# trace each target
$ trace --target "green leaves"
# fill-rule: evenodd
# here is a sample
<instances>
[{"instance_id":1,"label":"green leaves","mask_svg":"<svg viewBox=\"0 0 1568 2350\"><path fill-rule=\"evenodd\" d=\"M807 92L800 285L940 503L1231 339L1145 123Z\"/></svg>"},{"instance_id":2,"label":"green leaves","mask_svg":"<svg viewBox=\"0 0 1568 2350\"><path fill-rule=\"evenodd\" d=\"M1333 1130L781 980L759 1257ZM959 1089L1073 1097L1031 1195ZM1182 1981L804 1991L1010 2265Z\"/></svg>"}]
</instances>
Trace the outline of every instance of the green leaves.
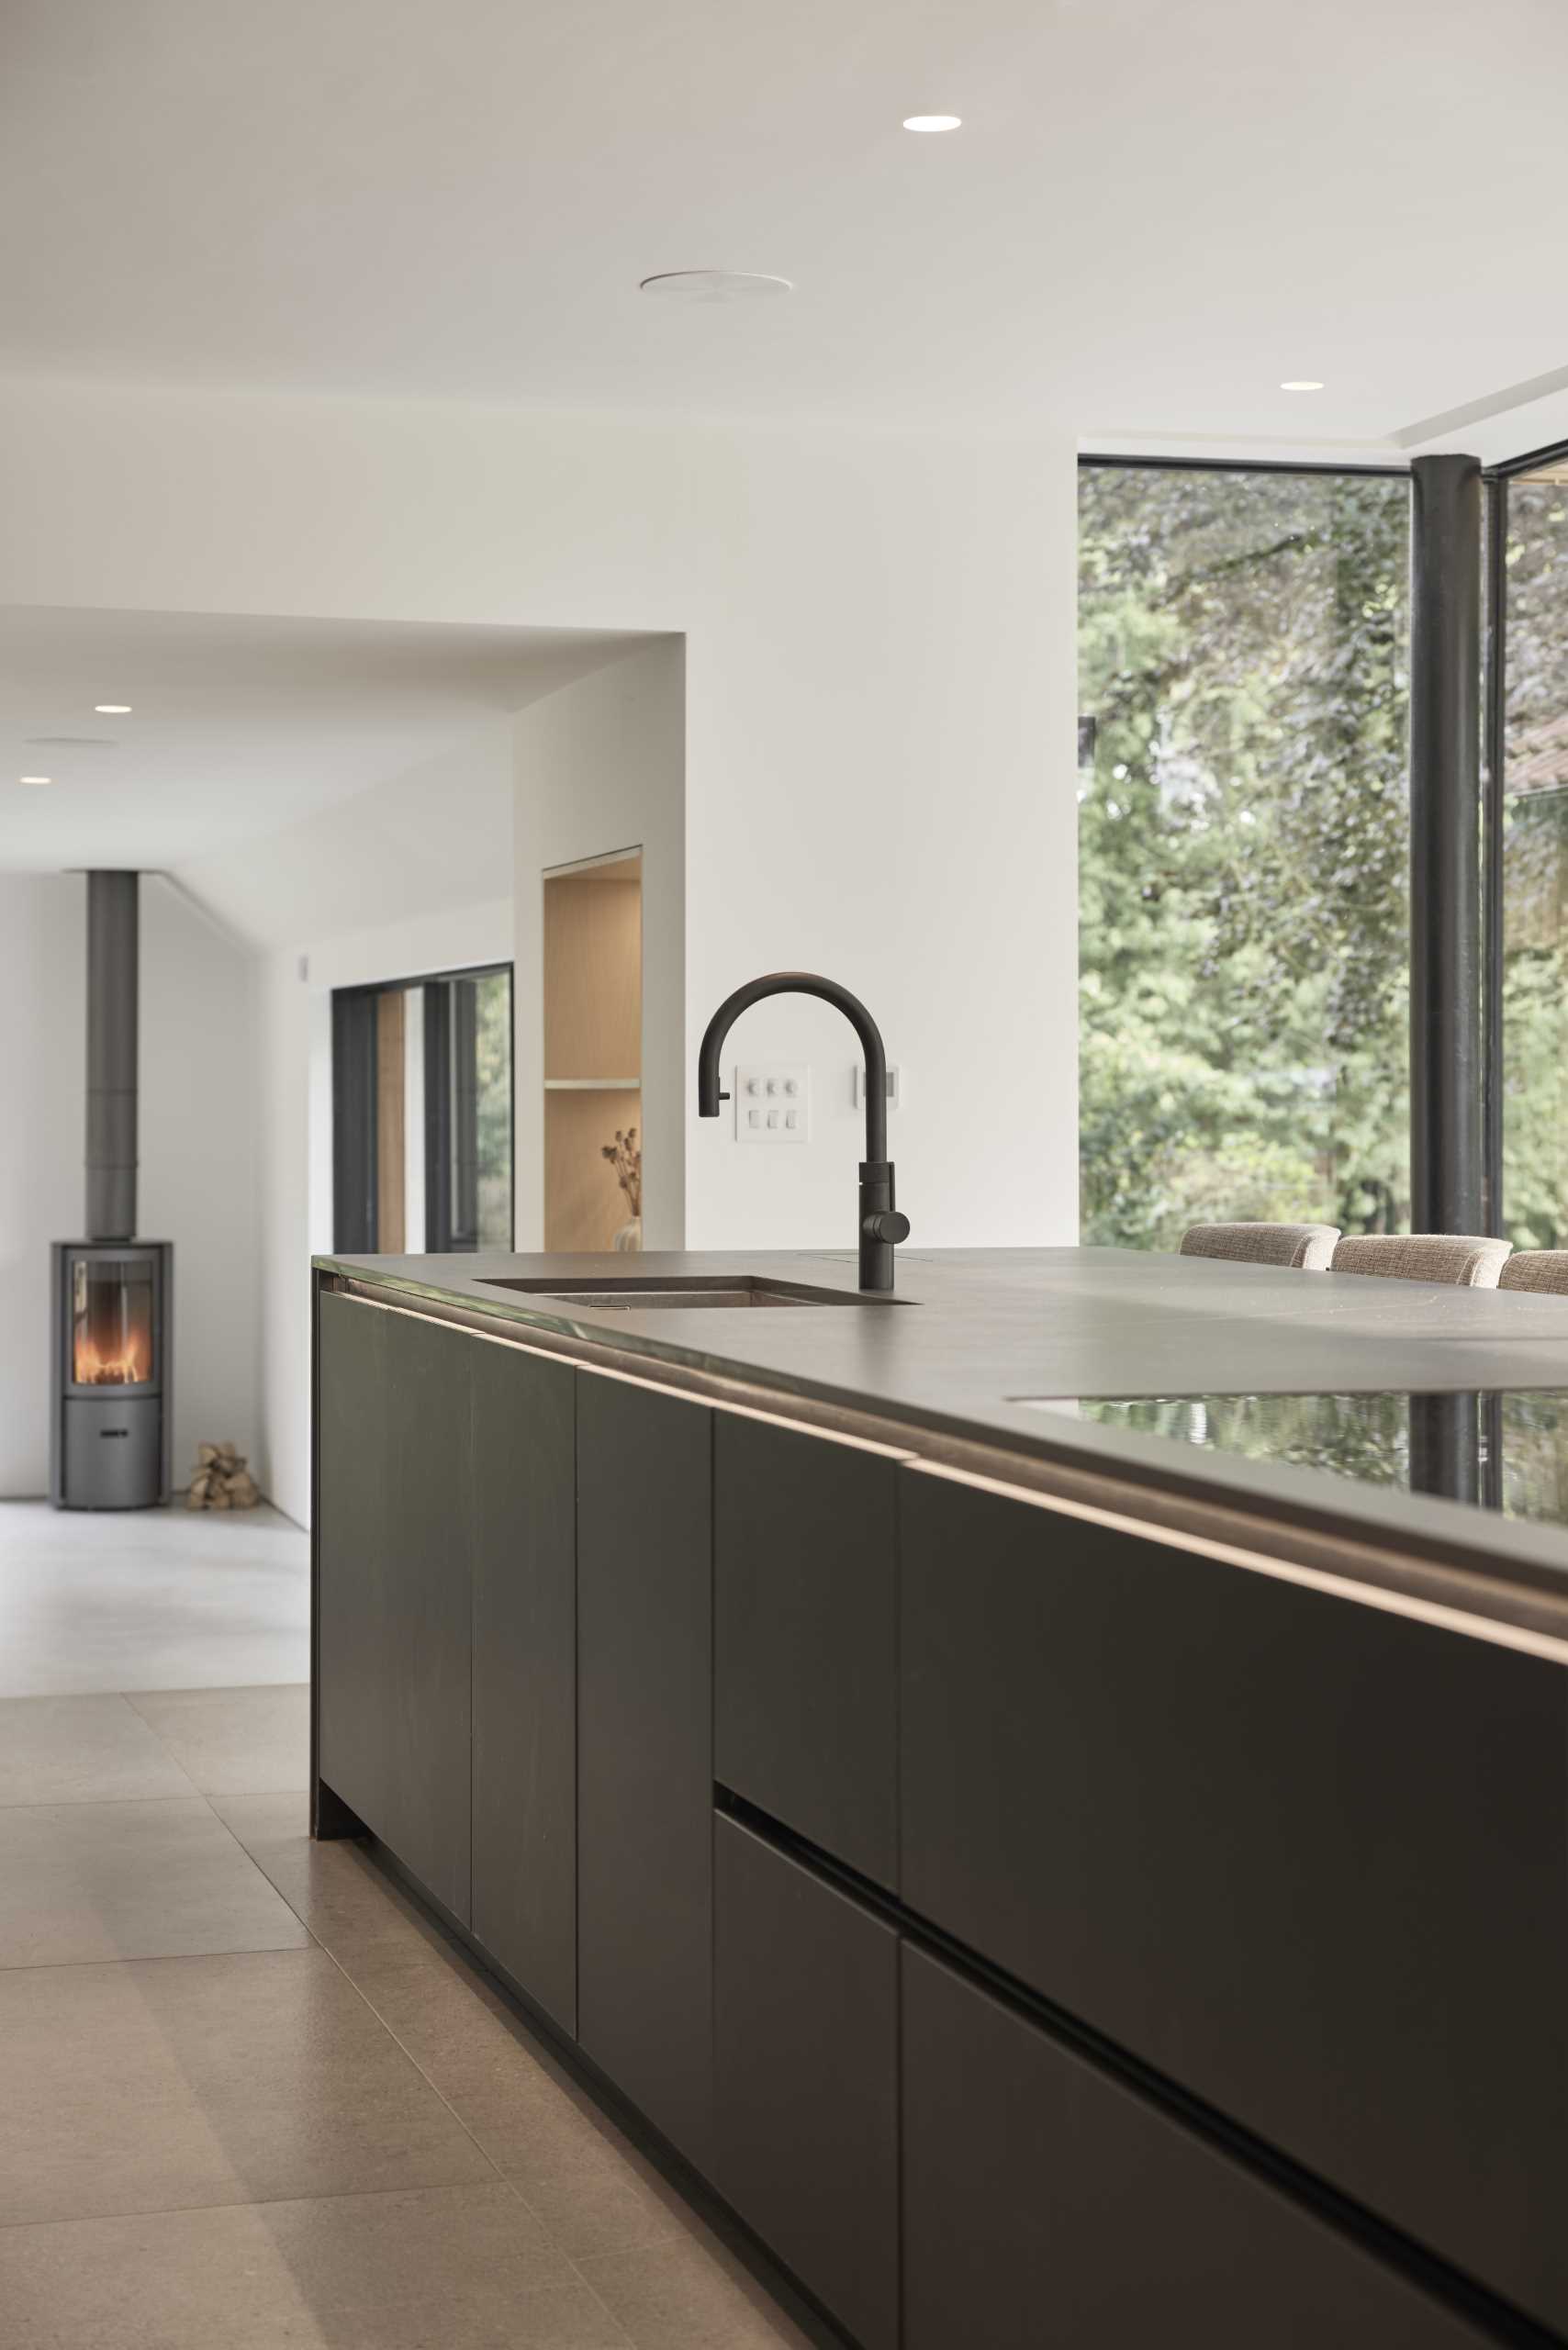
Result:
<instances>
[{"instance_id":1,"label":"green leaves","mask_svg":"<svg viewBox=\"0 0 1568 2350\"><path fill-rule=\"evenodd\" d=\"M1103 467L1081 471L1081 710L1098 720L1092 775L1081 777L1082 1195L1086 1239L1171 1246L1188 1223L1208 1218L1323 1216L1341 1223L1404 1221L1407 1187L1406 966L1408 918L1405 644L1408 513L1403 484L1369 478Z\"/></svg>"}]
</instances>

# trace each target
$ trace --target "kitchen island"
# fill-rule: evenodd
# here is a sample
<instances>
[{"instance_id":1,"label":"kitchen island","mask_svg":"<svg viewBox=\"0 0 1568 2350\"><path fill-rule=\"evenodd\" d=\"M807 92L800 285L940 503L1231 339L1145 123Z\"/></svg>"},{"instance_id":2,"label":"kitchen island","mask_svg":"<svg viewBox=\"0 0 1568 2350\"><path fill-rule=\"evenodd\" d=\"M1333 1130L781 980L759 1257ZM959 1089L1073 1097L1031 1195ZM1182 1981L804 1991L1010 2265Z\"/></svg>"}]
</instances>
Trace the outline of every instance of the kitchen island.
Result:
<instances>
[{"instance_id":1,"label":"kitchen island","mask_svg":"<svg viewBox=\"0 0 1568 2350\"><path fill-rule=\"evenodd\" d=\"M1146 2344L1417 2345L1568 2340L1568 2254L1556 2207L1568 2140L1568 1498L1557 1480L1568 1446L1568 1301L1104 1251L901 1253L897 1295L861 1298L852 1259L833 1256L318 1259L313 1815L318 1834L365 1834L683 2177L700 2179L846 2338L870 2350Z\"/></svg>"}]
</instances>

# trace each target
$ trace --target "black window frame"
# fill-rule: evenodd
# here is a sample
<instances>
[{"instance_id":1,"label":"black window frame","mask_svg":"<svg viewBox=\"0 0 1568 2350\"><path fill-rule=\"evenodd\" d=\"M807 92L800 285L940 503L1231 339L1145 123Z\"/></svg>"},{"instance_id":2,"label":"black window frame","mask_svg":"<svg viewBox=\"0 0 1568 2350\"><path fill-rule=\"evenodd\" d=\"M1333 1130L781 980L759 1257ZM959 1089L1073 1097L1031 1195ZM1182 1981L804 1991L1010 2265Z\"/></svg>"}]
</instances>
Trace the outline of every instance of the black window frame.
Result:
<instances>
[{"instance_id":1,"label":"black window frame","mask_svg":"<svg viewBox=\"0 0 1568 2350\"><path fill-rule=\"evenodd\" d=\"M1568 459L1568 440L1553 442L1484 469L1487 505L1484 564L1485 621L1482 806L1484 871L1484 931L1482 947L1484 984L1484 1137L1488 1233L1502 1236L1504 1211L1504 1135L1503 1126L1505 924L1504 829L1506 797L1508 488L1511 482Z\"/></svg>"},{"instance_id":2,"label":"black window frame","mask_svg":"<svg viewBox=\"0 0 1568 2350\"><path fill-rule=\"evenodd\" d=\"M470 1179L454 1186L451 1024L454 983L504 974L507 984L509 1037L515 1039L515 965L510 960L452 968L334 989L331 992L334 1254L370 1255L378 1251L378 1141L375 1007L381 996L423 990L425 1095L422 1122L425 1160L425 1227L421 1248L408 1254L471 1253L477 1248L476 1155L471 1147L463 1161ZM509 1169L509 1229L516 1230L516 1049L509 1055L508 1122ZM465 1220L454 1214L465 1206L474 1211Z\"/></svg>"}]
</instances>

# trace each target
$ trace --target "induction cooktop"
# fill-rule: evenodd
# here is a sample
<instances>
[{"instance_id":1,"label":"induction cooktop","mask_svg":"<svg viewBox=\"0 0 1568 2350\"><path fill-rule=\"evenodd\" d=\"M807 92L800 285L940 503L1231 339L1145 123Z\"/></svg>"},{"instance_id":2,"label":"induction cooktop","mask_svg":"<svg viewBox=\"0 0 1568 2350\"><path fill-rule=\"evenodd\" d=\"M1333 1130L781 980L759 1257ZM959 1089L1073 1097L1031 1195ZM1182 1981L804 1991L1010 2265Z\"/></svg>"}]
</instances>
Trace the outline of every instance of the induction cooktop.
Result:
<instances>
[{"instance_id":1,"label":"induction cooktop","mask_svg":"<svg viewBox=\"0 0 1568 2350\"><path fill-rule=\"evenodd\" d=\"M1129 1398L1018 1398L1030 1406L1098 1425L1161 1437L1215 1453L1316 1469L1367 1484L1451 1498L1519 1518L1568 1527L1568 1388L1439 1393L1350 1393L1165 1394Z\"/></svg>"}]
</instances>

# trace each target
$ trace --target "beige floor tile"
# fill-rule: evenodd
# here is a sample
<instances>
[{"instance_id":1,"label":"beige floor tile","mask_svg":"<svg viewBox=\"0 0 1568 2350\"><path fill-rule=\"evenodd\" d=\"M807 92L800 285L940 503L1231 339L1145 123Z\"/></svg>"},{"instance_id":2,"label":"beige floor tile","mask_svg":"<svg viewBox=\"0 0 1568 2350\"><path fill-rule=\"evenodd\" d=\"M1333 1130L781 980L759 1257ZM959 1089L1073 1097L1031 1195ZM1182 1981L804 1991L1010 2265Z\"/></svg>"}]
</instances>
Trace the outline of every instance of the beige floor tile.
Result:
<instances>
[{"instance_id":1,"label":"beige floor tile","mask_svg":"<svg viewBox=\"0 0 1568 2350\"><path fill-rule=\"evenodd\" d=\"M217 1796L304 1791L309 1783L309 1687L286 1684L243 1688L136 1693L129 1701L201 1792Z\"/></svg>"},{"instance_id":2,"label":"beige floor tile","mask_svg":"<svg viewBox=\"0 0 1568 2350\"><path fill-rule=\"evenodd\" d=\"M330 2344L341 2350L625 2350L628 2336L506 2187L495 2184L82 2221L0 2230L0 2300L6 2344L19 2350L262 2350L262 2345Z\"/></svg>"},{"instance_id":3,"label":"beige floor tile","mask_svg":"<svg viewBox=\"0 0 1568 2350\"><path fill-rule=\"evenodd\" d=\"M495 2169L327 1955L308 1949L269 1953L11 1971L0 1978L0 2224L277 2199L370 2192L495 2179Z\"/></svg>"},{"instance_id":4,"label":"beige floor tile","mask_svg":"<svg viewBox=\"0 0 1568 2350\"><path fill-rule=\"evenodd\" d=\"M106 1960L299 1948L308 1940L299 1920L203 1800L190 1794L180 1799L0 1807L0 1969L81 1964Z\"/></svg>"},{"instance_id":5,"label":"beige floor tile","mask_svg":"<svg viewBox=\"0 0 1568 2350\"><path fill-rule=\"evenodd\" d=\"M352 1842L311 1845L292 1798L217 1800L216 1807L310 1925L390 2031L539 2217L555 2242L573 2257L654 2245L691 2233L711 2246L712 2240L678 2195L602 2114L543 2041L529 2031L498 1992Z\"/></svg>"},{"instance_id":6,"label":"beige floor tile","mask_svg":"<svg viewBox=\"0 0 1568 2350\"><path fill-rule=\"evenodd\" d=\"M537 2129L526 2144L507 2130L487 2131L482 2123L470 2125L556 2244L576 2260L607 2252L650 2247L685 2238L693 2221L668 2188L621 2142L611 2135L594 2140L576 2134L565 2144L554 2132Z\"/></svg>"},{"instance_id":7,"label":"beige floor tile","mask_svg":"<svg viewBox=\"0 0 1568 2350\"><path fill-rule=\"evenodd\" d=\"M118 1695L0 1699L0 1806L190 1796L195 1788L174 1757L124 1697Z\"/></svg>"},{"instance_id":8,"label":"beige floor tile","mask_svg":"<svg viewBox=\"0 0 1568 2350\"><path fill-rule=\"evenodd\" d=\"M389 2031L455 2111L502 2174L513 2181L556 2243L572 2255L649 2244L682 2232L690 2220L681 2200L488 1986L445 1946L436 1950L365 1953L352 1949L339 1961Z\"/></svg>"},{"instance_id":9,"label":"beige floor tile","mask_svg":"<svg viewBox=\"0 0 1568 2350\"><path fill-rule=\"evenodd\" d=\"M313 1842L308 1832L307 1796L297 1794L211 1797L212 1807L318 1940L336 1955L352 1951L361 1955L415 1955L430 1948L448 1948L443 1936L353 1840Z\"/></svg>"},{"instance_id":10,"label":"beige floor tile","mask_svg":"<svg viewBox=\"0 0 1568 2350\"><path fill-rule=\"evenodd\" d=\"M680 2241L644 2249L582 2259L579 2268L626 2328L637 2350L809 2350L809 2339L774 2304L763 2290L731 2256L712 2254L696 2243Z\"/></svg>"}]
</instances>

